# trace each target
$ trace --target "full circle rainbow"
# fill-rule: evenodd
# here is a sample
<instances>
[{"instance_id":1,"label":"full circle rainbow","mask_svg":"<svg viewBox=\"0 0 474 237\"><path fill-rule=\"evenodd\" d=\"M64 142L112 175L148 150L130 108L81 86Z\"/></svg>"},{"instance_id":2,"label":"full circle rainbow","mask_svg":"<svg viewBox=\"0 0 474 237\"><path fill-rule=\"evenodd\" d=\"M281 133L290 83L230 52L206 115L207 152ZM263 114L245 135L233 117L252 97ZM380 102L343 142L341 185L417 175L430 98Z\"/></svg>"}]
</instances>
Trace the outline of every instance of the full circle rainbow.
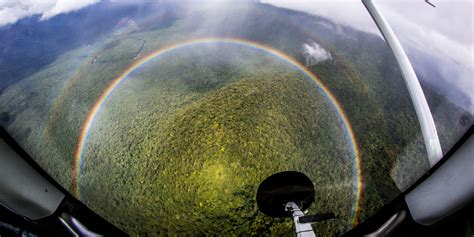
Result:
<instances>
[{"instance_id":1,"label":"full circle rainbow","mask_svg":"<svg viewBox=\"0 0 474 237\"><path fill-rule=\"evenodd\" d=\"M311 78L324 93L335 109L343 123L349 139L350 144L353 150L354 162L356 197L352 210L352 224L354 227L357 223L360 210L362 187L361 163L359 151L354 133L349 121L342 107L335 97L325 85L312 72L294 58L278 50L257 42L236 38L227 38L213 37L209 38L197 38L176 43L166 46L150 53L142 57L137 60L127 68L116 78L109 85L101 94L94 105L90 110L82 127L75 152L74 157L74 175L73 186L75 195L80 198L79 181L83 160L86 142L90 132L93 123L96 116L106 100L124 79L142 65L156 58L174 50L185 47L203 44L225 43L249 47L269 54L291 65L308 77Z\"/></svg>"}]
</instances>

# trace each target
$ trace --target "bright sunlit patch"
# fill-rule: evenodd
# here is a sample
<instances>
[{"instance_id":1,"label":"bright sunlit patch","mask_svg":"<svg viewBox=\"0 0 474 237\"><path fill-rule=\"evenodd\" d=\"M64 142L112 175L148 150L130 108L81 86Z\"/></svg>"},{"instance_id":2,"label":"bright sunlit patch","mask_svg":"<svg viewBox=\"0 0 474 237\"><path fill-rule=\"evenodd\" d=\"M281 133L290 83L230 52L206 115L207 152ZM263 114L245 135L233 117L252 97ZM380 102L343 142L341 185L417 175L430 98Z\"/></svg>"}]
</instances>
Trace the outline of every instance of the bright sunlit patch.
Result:
<instances>
[{"instance_id":1,"label":"bright sunlit patch","mask_svg":"<svg viewBox=\"0 0 474 237\"><path fill-rule=\"evenodd\" d=\"M106 100L124 79L142 65L152 60L169 52L185 47L203 44L225 43L244 46L265 52L291 65L306 76L314 81L337 112L341 121L344 125L344 129L347 134L347 138L350 143L354 159L354 172L355 190L356 196L353 205L352 224L356 226L359 217L362 187L361 164L360 156L354 132L348 119L342 107L335 97L325 85L313 73L294 58L266 45L255 42L242 39L230 38L197 38L170 45L157 50L139 59L126 69L116 78L109 85L101 94L94 105L90 110L81 130L74 157L75 161L74 170L74 194L80 199L79 180L84 158L84 153L87 139L89 135L92 125L97 114Z\"/></svg>"}]
</instances>

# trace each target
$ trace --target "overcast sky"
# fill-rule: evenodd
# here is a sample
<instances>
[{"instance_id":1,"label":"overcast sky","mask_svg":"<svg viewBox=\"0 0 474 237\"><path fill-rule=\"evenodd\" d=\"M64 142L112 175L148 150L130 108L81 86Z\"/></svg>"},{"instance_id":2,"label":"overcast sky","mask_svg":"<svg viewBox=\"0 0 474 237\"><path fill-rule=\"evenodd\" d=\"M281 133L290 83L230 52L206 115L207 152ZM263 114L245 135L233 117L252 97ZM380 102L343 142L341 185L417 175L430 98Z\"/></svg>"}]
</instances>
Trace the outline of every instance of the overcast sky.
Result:
<instances>
[{"instance_id":1,"label":"overcast sky","mask_svg":"<svg viewBox=\"0 0 474 237\"><path fill-rule=\"evenodd\" d=\"M433 8L422 0L373 0L385 16L399 37L409 56L417 49L435 60L443 76L442 81L431 82L439 88L445 88L444 92L450 98L474 115L474 29L473 15L474 11L474 0L431 0L437 7ZM323 16L331 19L336 22L361 30L381 35L360 0L313 0L309 1L293 0L262 0L262 2L278 6ZM414 65L415 68L420 65Z\"/></svg>"}]
</instances>

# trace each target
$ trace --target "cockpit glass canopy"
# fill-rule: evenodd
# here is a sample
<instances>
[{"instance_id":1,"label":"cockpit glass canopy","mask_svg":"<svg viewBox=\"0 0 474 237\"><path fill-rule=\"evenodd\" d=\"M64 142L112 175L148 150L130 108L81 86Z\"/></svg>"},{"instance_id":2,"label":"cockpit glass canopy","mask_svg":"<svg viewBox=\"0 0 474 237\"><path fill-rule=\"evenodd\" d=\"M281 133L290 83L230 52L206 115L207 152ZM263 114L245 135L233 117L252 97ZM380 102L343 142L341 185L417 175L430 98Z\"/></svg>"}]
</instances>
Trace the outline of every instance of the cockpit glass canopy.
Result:
<instances>
[{"instance_id":1,"label":"cockpit glass canopy","mask_svg":"<svg viewBox=\"0 0 474 237\"><path fill-rule=\"evenodd\" d=\"M335 1L158 1L96 1L53 1L0 3L0 122L46 172L74 196L94 211L130 235L167 234L209 235L213 234L258 235L290 235L294 233L292 219L268 217L258 209L255 197L259 184L270 175L285 171L298 171L309 177L315 188L315 202L308 209L309 213L335 213L337 220L314 224L313 228L319 235L340 235L361 223L419 179L431 167L416 112L394 56L362 3ZM443 152L447 152L474 121L473 89L473 3L468 1L442 2L433 7L423 1L399 2L376 0L377 5L398 36L415 70L434 119Z\"/></svg>"}]
</instances>

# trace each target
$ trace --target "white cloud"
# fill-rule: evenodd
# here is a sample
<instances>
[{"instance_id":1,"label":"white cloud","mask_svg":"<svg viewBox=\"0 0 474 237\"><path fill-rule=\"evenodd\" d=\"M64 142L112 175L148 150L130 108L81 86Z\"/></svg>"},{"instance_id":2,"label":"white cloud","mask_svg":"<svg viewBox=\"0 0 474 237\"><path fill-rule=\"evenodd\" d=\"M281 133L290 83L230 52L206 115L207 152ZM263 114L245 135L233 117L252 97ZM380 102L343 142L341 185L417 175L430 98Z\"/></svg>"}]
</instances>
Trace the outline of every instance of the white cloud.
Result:
<instances>
[{"instance_id":1,"label":"white cloud","mask_svg":"<svg viewBox=\"0 0 474 237\"><path fill-rule=\"evenodd\" d=\"M100 0L83 0L79 1L69 0L71 1L65 0L57 0L53 7L44 12L41 17L42 20L48 19L57 15L64 13L69 13L67 12L75 11L89 5L97 3Z\"/></svg>"},{"instance_id":2,"label":"white cloud","mask_svg":"<svg viewBox=\"0 0 474 237\"><path fill-rule=\"evenodd\" d=\"M327 51L315 42L312 42L308 44L303 44L303 51L306 58L306 65L313 65L323 61L330 60L332 59L331 53Z\"/></svg>"},{"instance_id":3,"label":"white cloud","mask_svg":"<svg viewBox=\"0 0 474 237\"><path fill-rule=\"evenodd\" d=\"M60 14L75 11L92 4L99 2L99 0L49 0L0 0L0 27L5 25L12 24L23 18L30 17L36 15L41 15L41 20L46 20Z\"/></svg>"}]
</instances>

